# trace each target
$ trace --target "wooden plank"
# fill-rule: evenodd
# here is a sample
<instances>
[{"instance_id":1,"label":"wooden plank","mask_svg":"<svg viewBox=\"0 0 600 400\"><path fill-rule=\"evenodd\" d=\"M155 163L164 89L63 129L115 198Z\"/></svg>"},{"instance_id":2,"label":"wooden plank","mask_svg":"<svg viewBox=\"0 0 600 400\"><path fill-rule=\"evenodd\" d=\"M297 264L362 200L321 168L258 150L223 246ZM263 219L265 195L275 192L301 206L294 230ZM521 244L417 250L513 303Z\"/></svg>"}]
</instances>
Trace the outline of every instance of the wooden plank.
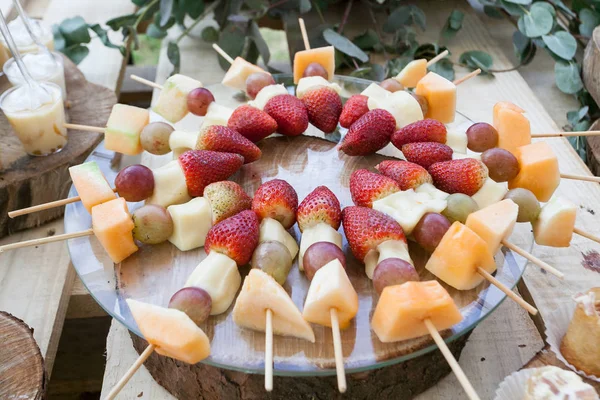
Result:
<instances>
[{"instance_id":1,"label":"wooden plank","mask_svg":"<svg viewBox=\"0 0 600 400\"><path fill-rule=\"evenodd\" d=\"M103 317L108 315L90 294L79 277L76 275L70 297L66 314L67 319Z\"/></svg>"}]
</instances>

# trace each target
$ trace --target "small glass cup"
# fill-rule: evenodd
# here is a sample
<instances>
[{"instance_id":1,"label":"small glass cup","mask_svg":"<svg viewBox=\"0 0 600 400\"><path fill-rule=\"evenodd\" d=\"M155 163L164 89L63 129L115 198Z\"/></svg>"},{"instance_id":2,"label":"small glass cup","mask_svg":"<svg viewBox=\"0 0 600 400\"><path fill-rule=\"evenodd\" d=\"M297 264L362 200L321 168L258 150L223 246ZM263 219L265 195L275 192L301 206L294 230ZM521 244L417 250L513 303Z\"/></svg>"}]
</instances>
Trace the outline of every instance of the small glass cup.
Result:
<instances>
[{"instance_id":1,"label":"small glass cup","mask_svg":"<svg viewBox=\"0 0 600 400\"><path fill-rule=\"evenodd\" d=\"M63 100L66 99L66 87L64 73L64 63L63 58L59 53L55 52L51 53L55 61L51 68L41 68L42 63L36 62L38 57L48 54L42 51L37 53L28 53L21 56L32 78L39 82L50 82L58 85L61 89ZM3 66L3 70L12 86L17 86L25 84L24 78L17 66L14 58L10 58Z\"/></svg>"},{"instance_id":2,"label":"small glass cup","mask_svg":"<svg viewBox=\"0 0 600 400\"><path fill-rule=\"evenodd\" d=\"M23 23L18 16L16 19L8 23L9 30L12 34L20 54L34 53L40 51L39 47L31 38ZM29 18L33 24L37 28L36 33L38 33L40 42L52 52L54 49L53 33L41 20ZM0 36L0 65L4 65L11 57L11 53L6 44L3 37Z\"/></svg>"},{"instance_id":3,"label":"small glass cup","mask_svg":"<svg viewBox=\"0 0 600 400\"><path fill-rule=\"evenodd\" d=\"M61 88L53 83L45 82L39 84L52 94L52 102L44 104L38 108L33 110L24 108L13 95L21 97L23 93L15 93L23 86L16 86L4 92L0 98L0 107L6 116L16 135L21 142L26 152L33 156L46 156L60 151L67 145L67 131L65 125L65 115Z\"/></svg>"}]
</instances>

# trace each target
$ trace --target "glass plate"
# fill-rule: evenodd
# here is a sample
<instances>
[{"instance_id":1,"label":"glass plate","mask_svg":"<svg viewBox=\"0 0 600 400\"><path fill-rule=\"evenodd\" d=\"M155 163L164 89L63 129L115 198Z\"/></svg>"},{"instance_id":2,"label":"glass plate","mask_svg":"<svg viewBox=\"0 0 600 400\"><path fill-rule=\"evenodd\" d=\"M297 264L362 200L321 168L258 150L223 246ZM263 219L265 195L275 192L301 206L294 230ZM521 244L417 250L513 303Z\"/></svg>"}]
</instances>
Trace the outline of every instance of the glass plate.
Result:
<instances>
[{"instance_id":1,"label":"glass plate","mask_svg":"<svg viewBox=\"0 0 600 400\"><path fill-rule=\"evenodd\" d=\"M141 335L124 299L132 298L166 307L172 294L183 286L188 276L205 255L203 248L183 253L169 243L154 246L142 245L139 251L120 264L114 265L93 236L69 240L68 246L73 264L89 292L106 311L136 334ZM263 155L261 160L245 166L230 179L239 182L250 195L264 181L276 178L284 179L294 186L301 200L318 185L326 185L337 195L343 207L352 204L348 186L350 172L360 168L372 168L380 161L400 154L392 145L378 154L365 157L351 157L338 153L336 145L344 132L337 132L326 136L311 125L306 135L294 138L275 136L259 142ZM359 295L359 312L350 327L342 332L343 350L347 373L353 373L401 362L431 351L436 347L429 336L402 342L385 344L380 342L370 329L370 317L378 298L365 274L363 265L352 256L344 236L344 251L347 256L348 274ZM203 362L217 367L251 373L264 373L264 334L236 327L230 315L231 308L223 314L211 317L202 327L212 341L212 355ZM317 342L313 344L299 339L274 336L274 370L276 375L325 375L336 374L330 328L313 325ZM503 292L485 282L476 289L469 291L458 291L444 285L460 307L465 320L444 333L447 341L452 341L468 332L489 315L505 298ZM147 153L138 157L116 156L100 144L88 159L97 162L111 184L120 168L140 161L153 168L168 162L173 156L153 156ZM503 248L495 257L498 267L496 278L513 289L524 270L527 260ZM79 201L67 206L65 216L65 232L74 232L90 228L92 219ZM301 310L308 287L308 280L294 266L284 287ZM219 104L235 107L245 101L233 90L218 84L210 87ZM343 89L343 98L360 92L372 82L366 80L338 76L334 79ZM411 244L411 254L422 280L435 279L424 267L427 255L415 245ZM176 125L177 129L198 129L202 119L190 114ZM449 128L465 131L471 122L463 114L457 114L457 119ZM275 77L280 82L285 83L291 94L294 90L289 74ZM296 225L290 232L299 240L300 234ZM525 248L532 248L532 238L529 233ZM143 203L129 203L130 211L134 210ZM247 266L241 269L243 277L249 271ZM76 195L75 189L71 187L70 196ZM151 120L161 120L154 113Z\"/></svg>"}]
</instances>

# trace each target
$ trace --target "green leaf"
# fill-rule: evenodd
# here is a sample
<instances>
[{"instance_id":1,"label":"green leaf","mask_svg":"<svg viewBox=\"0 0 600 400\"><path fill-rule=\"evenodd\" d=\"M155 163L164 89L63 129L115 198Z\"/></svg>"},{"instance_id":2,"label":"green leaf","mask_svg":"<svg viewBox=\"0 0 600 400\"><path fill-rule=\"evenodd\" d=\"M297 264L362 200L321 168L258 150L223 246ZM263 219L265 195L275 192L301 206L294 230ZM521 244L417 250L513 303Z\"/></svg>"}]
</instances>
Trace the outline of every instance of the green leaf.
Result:
<instances>
[{"instance_id":1,"label":"green leaf","mask_svg":"<svg viewBox=\"0 0 600 400\"><path fill-rule=\"evenodd\" d=\"M364 50L371 50L380 43L379 38L377 34L374 30L369 28L362 34L357 36L353 39L353 43L361 49Z\"/></svg>"},{"instance_id":2,"label":"green leaf","mask_svg":"<svg viewBox=\"0 0 600 400\"><path fill-rule=\"evenodd\" d=\"M564 4L562 0L548 0L552 3L558 8L567 14L571 17L576 17L576 15L569 7Z\"/></svg>"},{"instance_id":3,"label":"green leaf","mask_svg":"<svg viewBox=\"0 0 600 400\"><path fill-rule=\"evenodd\" d=\"M185 25L184 23L186 14L185 1L187 0L174 0L173 15L175 18L176 23L180 25L183 29L185 29Z\"/></svg>"},{"instance_id":4,"label":"green leaf","mask_svg":"<svg viewBox=\"0 0 600 400\"><path fill-rule=\"evenodd\" d=\"M530 5L532 2L532 0L506 0L507 2L520 5Z\"/></svg>"},{"instance_id":5,"label":"green leaf","mask_svg":"<svg viewBox=\"0 0 600 400\"><path fill-rule=\"evenodd\" d=\"M535 55L536 51L536 47L533 43L531 39L527 37L517 30L513 34L513 46L515 55L521 64L526 65L532 61Z\"/></svg>"},{"instance_id":6,"label":"green leaf","mask_svg":"<svg viewBox=\"0 0 600 400\"><path fill-rule=\"evenodd\" d=\"M300 14L304 14L309 12L310 11L312 7L311 2L310 0L299 0L299 10Z\"/></svg>"},{"instance_id":7,"label":"green leaf","mask_svg":"<svg viewBox=\"0 0 600 400\"><path fill-rule=\"evenodd\" d=\"M221 32L217 43L230 57L234 58L241 55L244 49L245 44L246 32L234 23L229 22ZM226 60L219 56L219 63L224 70L228 69L230 64Z\"/></svg>"},{"instance_id":8,"label":"green leaf","mask_svg":"<svg viewBox=\"0 0 600 400\"><path fill-rule=\"evenodd\" d=\"M253 41L256 46L259 53L265 65L269 64L270 58L270 53L269 48L262 35L256 22L252 21L250 25L250 29L249 36Z\"/></svg>"},{"instance_id":9,"label":"green leaf","mask_svg":"<svg viewBox=\"0 0 600 400\"><path fill-rule=\"evenodd\" d=\"M542 36L548 34L552 29L554 22L554 18L550 11L542 7L532 7L531 11L527 14L523 15L519 20L519 28L523 34L532 38Z\"/></svg>"},{"instance_id":10,"label":"green leaf","mask_svg":"<svg viewBox=\"0 0 600 400\"><path fill-rule=\"evenodd\" d=\"M323 36L326 41L331 45L341 52L347 55L358 59L362 62L366 62L369 60L369 56L362 50L347 38L339 34L332 29L328 28L323 32Z\"/></svg>"},{"instance_id":11,"label":"green leaf","mask_svg":"<svg viewBox=\"0 0 600 400\"><path fill-rule=\"evenodd\" d=\"M450 39L455 36L457 32L461 29L464 17L464 13L462 11L454 9L450 14L448 18L444 27L443 27L441 35L446 39Z\"/></svg>"},{"instance_id":12,"label":"green leaf","mask_svg":"<svg viewBox=\"0 0 600 400\"><path fill-rule=\"evenodd\" d=\"M134 24L137 18L137 14L128 14L111 19L106 22L106 25L110 27L113 31L117 31L123 27L125 26Z\"/></svg>"},{"instance_id":13,"label":"green leaf","mask_svg":"<svg viewBox=\"0 0 600 400\"><path fill-rule=\"evenodd\" d=\"M492 18L499 19L503 19L504 17L499 8L489 5L484 5L484 6L483 10L486 15Z\"/></svg>"},{"instance_id":14,"label":"green leaf","mask_svg":"<svg viewBox=\"0 0 600 400\"><path fill-rule=\"evenodd\" d=\"M366 79L378 82L384 80L386 76L384 66L377 64L365 64L364 66L351 72L350 75L351 76L359 78Z\"/></svg>"},{"instance_id":15,"label":"green leaf","mask_svg":"<svg viewBox=\"0 0 600 400\"><path fill-rule=\"evenodd\" d=\"M426 18L424 12L419 7L412 5L407 5L396 8L389 16L383 27L384 32L392 33L407 25L417 24L424 31L426 27Z\"/></svg>"},{"instance_id":16,"label":"green leaf","mask_svg":"<svg viewBox=\"0 0 600 400\"><path fill-rule=\"evenodd\" d=\"M65 48L62 52L74 63L79 64L89 53L89 49L85 46L81 44L75 44Z\"/></svg>"},{"instance_id":17,"label":"green leaf","mask_svg":"<svg viewBox=\"0 0 600 400\"><path fill-rule=\"evenodd\" d=\"M589 110L589 106L583 106L585 107L581 107L579 110L571 111L567 112L567 118L570 124L574 125L580 122L587 114Z\"/></svg>"},{"instance_id":18,"label":"green leaf","mask_svg":"<svg viewBox=\"0 0 600 400\"><path fill-rule=\"evenodd\" d=\"M167 32L164 30L158 27L155 23L151 23L148 27L146 31L146 34L150 37L154 38L161 39L167 36Z\"/></svg>"},{"instance_id":19,"label":"green leaf","mask_svg":"<svg viewBox=\"0 0 600 400\"><path fill-rule=\"evenodd\" d=\"M122 55L125 56L125 47L114 44L111 42L108 36L108 32L104 29L98 24L90 25L89 24L89 28L96 34L103 44L105 46L109 48L119 49Z\"/></svg>"},{"instance_id":20,"label":"green leaf","mask_svg":"<svg viewBox=\"0 0 600 400\"><path fill-rule=\"evenodd\" d=\"M178 73L180 69L180 51L179 47L177 43L172 41L168 43L167 52L167 56L170 62L172 63L174 67L173 74Z\"/></svg>"},{"instance_id":21,"label":"green leaf","mask_svg":"<svg viewBox=\"0 0 600 400\"><path fill-rule=\"evenodd\" d=\"M464 64L473 69L480 68L483 72L488 73L493 64L493 59L488 53L481 51L467 51L462 54L459 58L459 63Z\"/></svg>"},{"instance_id":22,"label":"green leaf","mask_svg":"<svg viewBox=\"0 0 600 400\"><path fill-rule=\"evenodd\" d=\"M564 61L557 61L555 64L555 80L558 88L563 92L569 94L574 94L583 89L583 85L577 64Z\"/></svg>"},{"instance_id":23,"label":"green leaf","mask_svg":"<svg viewBox=\"0 0 600 400\"><path fill-rule=\"evenodd\" d=\"M217 29L216 30L213 26L209 26L205 28L204 28L201 34L203 40L209 43L214 43L218 41L219 37L219 33Z\"/></svg>"},{"instance_id":24,"label":"green leaf","mask_svg":"<svg viewBox=\"0 0 600 400\"><path fill-rule=\"evenodd\" d=\"M500 3L503 9L511 15L514 16L521 16L525 14L526 10L523 6L509 2L507 1L509 0L500 0Z\"/></svg>"},{"instance_id":25,"label":"green leaf","mask_svg":"<svg viewBox=\"0 0 600 400\"><path fill-rule=\"evenodd\" d=\"M172 0L160 0L160 18L159 25L160 27L164 27L167 23L172 14L173 10L174 1Z\"/></svg>"},{"instance_id":26,"label":"green leaf","mask_svg":"<svg viewBox=\"0 0 600 400\"><path fill-rule=\"evenodd\" d=\"M80 16L75 17L66 19L62 21L59 27L60 32L65 39L68 46L72 44L88 43L92 40L88 31L88 26L84 19Z\"/></svg>"},{"instance_id":27,"label":"green leaf","mask_svg":"<svg viewBox=\"0 0 600 400\"><path fill-rule=\"evenodd\" d=\"M549 3L544 1L539 1L534 3L531 7L531 9L542 9L546 10L551 13L552 17L556 17L556 11L554 7Z\"/></svg>"},{"instance_id":28,"label":"green leaf","mask_svg":"<svg viewBox=\"0 0 600 400\"><path fill-rule=\"evenodd\" d=\"M183 3L183 8L192 19L197 19L202 13L204 11L205 5L203 0L184 0Z\"/></svg>"},{"instance_id":29,"label":"green leaf","mask_svg":"<svg viewBox=\"0 0 600 400\"><path fill-rule=\"evenodd\" d=\"M141 7L145 5L151 1L152 0L131 0L136 6Z\"/></svg>"},{"instance_id":30,"label":"green leaf","mask_svg":"<svg viewBox=\"0 0 600 400\"><path fill-rule=\"evenodd\" d=\"M59 26L58 24L54 24L52 27L53 36L54 42L54 46L56 50L62 52L63 50L66 46L66 41L64 37L60 31Z\"/></svg>"},{"instance_id":31,"label":"green leaf","mask_svg":"<svg viewBox=\"0 0 600 400\"><path fill-rule=\"evenodd\" d=\"M454 67L451 61L446 58L441 60L429 67L429 70L434 72L438 74L451 81L455 80L455 74Z\"/></svg>"},{"instance_id":32,"label":"green leaf","mask_svg":"<svg viewBox=\"0 0 600 400\"><path fill-rule=\"evenodd\" d=\"M559 31L551 35L546 35L542 37L542 38L548 49L558 56L567 61L571 60L575 56L577 49L577 42L575 38L569 33L565 31Z\"/></svg>"},{"instance_id":33,"label":"green leaf","mask_svg":"<svg viewBox=\"0 0 600 400\"><path fill-rule=\"evenodd\" d=\"M588 8L580 10L579 17L581 23L579 26L579 30L580 34L587 37L591 37L594 29L596 26L600 25L600 13L594 11Z\"/></svg>"}]
</instances>

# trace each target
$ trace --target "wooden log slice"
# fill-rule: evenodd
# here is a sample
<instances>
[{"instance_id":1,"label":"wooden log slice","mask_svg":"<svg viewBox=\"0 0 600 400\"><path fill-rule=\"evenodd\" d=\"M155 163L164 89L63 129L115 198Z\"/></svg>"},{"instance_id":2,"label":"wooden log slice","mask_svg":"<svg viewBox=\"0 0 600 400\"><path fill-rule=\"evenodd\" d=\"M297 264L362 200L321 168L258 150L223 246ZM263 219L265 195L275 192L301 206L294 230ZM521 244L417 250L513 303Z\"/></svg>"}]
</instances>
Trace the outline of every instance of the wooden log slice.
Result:
<instances>
[{"instance_id":1,"label":"wooden log slice","mask_svg":"<svg viewBox=\"0 0 600 400\"><path fill-rule=\"evenodd\" d=\"M219 368L200 363L192 365L153 353L144 364L154 379L177 399L227 400L242 399L246 400L273 399L297 400L313 399L317 400L350 398L355 400L380 399L406 400L411 399L434 385L452 371L438 349L404 362L373 370L347 375L348 390L344 396L338 392L336 376L308 377L274 376L274 392L269 393L264 390L264 376L259 374L248 374ZM457 360L471 333L471 331L447 345ZM149 343L129 331L135 350L141 354Z\"/></svg>"},{"instance_id":2,"label":"wooden log slice","mask_svg":"<svg viewBox=\"0 0 600 400\"><path fill-rule=\"evenodd\" d=\"M596 27L588 44L586 47L584 54L583 67L583 78L585 86L598 105L600 102L600 27Z\"/></svg>"},{"instance_id":3,"label":"wooden log slice","mask_svg":"<svg viewBox=\"0 0 600 400\"><path fill-rule=\"evenodd\" d=\"M587 157L586 162L592 173L596 176L600 176L600 136L591 136L585 138L587 143L586 149L586 153ZM600 130L600 120L596 120L592 125L589 130Z\"/></svg>"},{"instance_id":4,"label":"wooden log slice","mask_svg":"<svg viewBox=\"0 0 600 400\"><path fill-rule=\"evenodd\" d=\"M33 336L33 330L21 320L5 312L0 312L0 399L27 399L34 400L46 398L47 381L44 361L39 348Z\"/></svg>"},{"instance_id":5,"label":"wooden log slice","mask_svg":"<svg viewBox=\"0 0 600 400\"><path fill-rule=\"evenodd\" d=\"M45 157L34 157L26 154L4 115L0 113L0 238L15 231L37 226L62 216L64 211L63 207L56 208L11 219L6 215L9 211L60 199L67 196L71 183L68 168L84 161L103 138L101 134L69 130L68 135L68 144L61 152ZM67 117L71 123L99 126L105 126L112 107L116 102L116 95L110 89L90 83L71 61L65 58L64 63L68 102ZM0 82L2 92L10 86L4 76Z\"/></svg>"}]
</instances>

